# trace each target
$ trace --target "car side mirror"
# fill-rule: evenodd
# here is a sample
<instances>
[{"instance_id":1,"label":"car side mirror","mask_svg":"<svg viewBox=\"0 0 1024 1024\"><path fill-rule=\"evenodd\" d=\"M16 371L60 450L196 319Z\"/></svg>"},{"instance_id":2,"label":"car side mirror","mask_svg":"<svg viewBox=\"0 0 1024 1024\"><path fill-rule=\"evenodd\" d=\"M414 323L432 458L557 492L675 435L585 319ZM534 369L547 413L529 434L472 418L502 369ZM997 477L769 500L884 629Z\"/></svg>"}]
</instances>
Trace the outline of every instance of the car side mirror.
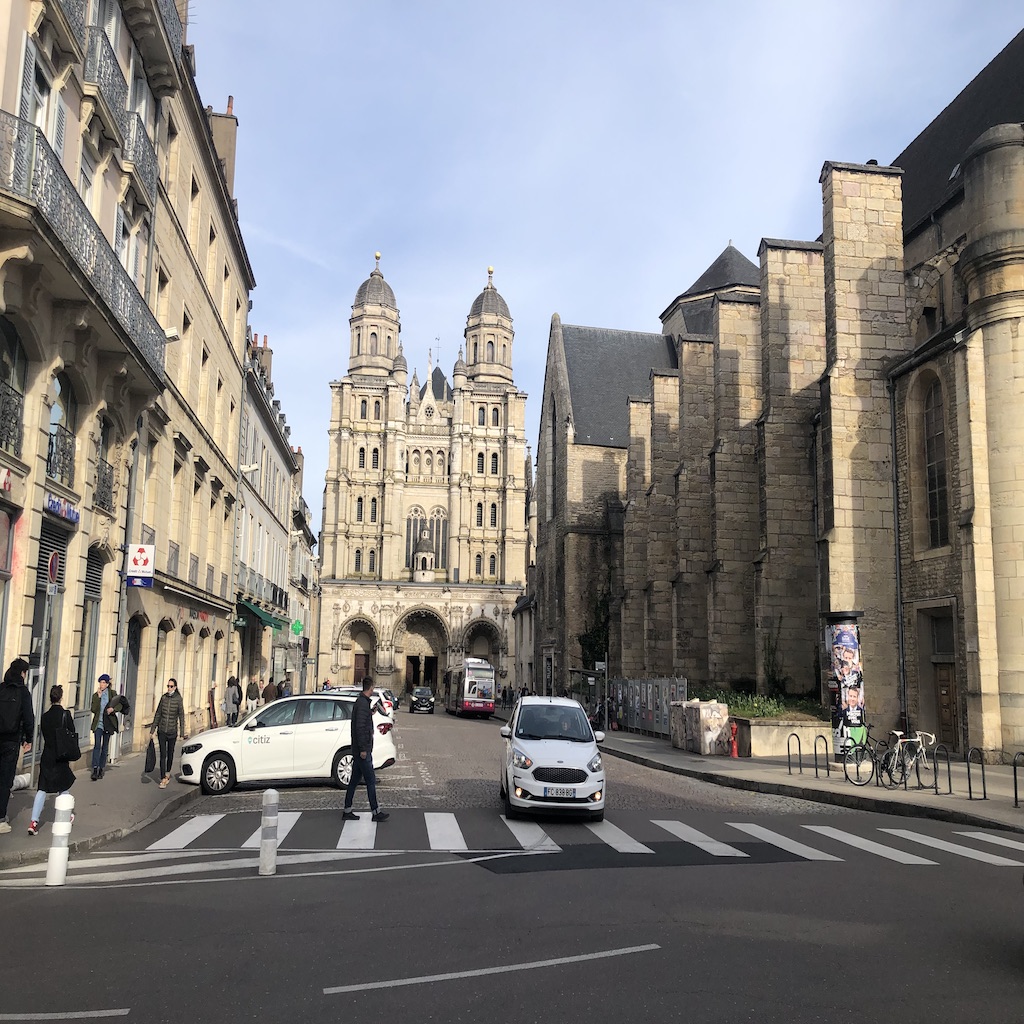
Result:
<instances>
[{"instance_id":1,"label":"car side mirror","mask_svg":"<svg viewBox=\"0 0 1024 1024\"><path fill-rule=\"evenodd\" d=\"M596 743L602 743L605 739L605 733L602 731L596 731L594 734Z\"/></svg>"},{"instance_id":2,"label":"car side mirror","mask_svg":"<svg viewBox=\"0 0 1024 1024\"><path fill-rule=\"evenodd\" d=\"M505 725L500 728L499 732L501 737L506 739L511 737L512 733L511 726Z\"/></svg>"},{"instance_id":3,"label":"car side mirror","mask_svg":"<svg viewBox=\"0 0 1024 1024\"><path fill-rule=\"evenodd\" d=\"M244 726L245 730L249 731L253 731L258 728L260 723L254 720L248 723Z\"/></svg>"}]
</instances>

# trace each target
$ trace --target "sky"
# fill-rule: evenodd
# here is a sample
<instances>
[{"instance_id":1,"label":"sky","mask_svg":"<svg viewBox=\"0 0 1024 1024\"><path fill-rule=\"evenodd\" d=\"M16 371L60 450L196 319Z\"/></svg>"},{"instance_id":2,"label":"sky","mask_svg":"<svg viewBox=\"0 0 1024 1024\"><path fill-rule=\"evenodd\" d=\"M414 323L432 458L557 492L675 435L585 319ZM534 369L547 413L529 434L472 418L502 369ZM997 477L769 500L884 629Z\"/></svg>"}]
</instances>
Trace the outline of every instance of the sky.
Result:
<instances>
[{"instance_id":1,"label":"sky","mask_svg":"<svg viewBox=\"0 0 1024 1024\"><path fill-rule=\"evenodd\" d=\"M331 382L347 373L351 303L381 251L381 270L396 294L406 358L424 381L429 349L450 379L472 302L487 282L488 265L513 317L515 384L528 394L527 434L534 456L551 316L582 326L660 332L659 314L696 280L730 242L756 263L761 237L814 239L822 232L819 174L825 160L889 163L1024 26L1020 0L807 2L539 0L487 3L476 0L307 0L294 8L277 0L191 0L187 40L196 50L197 81L204 102L223 112L231 94L239 124L235 188L242 231L257 282L249 324L272 348L275 392L305 458L304 495L319 531L328 444Z\"/></svg>"}]
</instances>

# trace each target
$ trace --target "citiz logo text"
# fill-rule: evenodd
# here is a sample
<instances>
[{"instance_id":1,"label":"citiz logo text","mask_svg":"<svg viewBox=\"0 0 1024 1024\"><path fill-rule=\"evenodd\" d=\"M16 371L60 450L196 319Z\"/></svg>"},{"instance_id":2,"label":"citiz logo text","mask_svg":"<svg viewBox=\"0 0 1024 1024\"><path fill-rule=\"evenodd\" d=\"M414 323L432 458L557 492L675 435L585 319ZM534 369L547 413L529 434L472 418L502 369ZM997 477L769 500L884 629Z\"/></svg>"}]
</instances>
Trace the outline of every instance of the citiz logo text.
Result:
<instances>
[{"instance_id":1,"label":"citiz logo text","mask_svg":"<svg viewBox=\"0 0 1024 1024\"><path fill-rule=\"evenodd\" d=\"M269 744L271 740L269 736L249 736L249 744Z\"/></svg>"}]
</instances>

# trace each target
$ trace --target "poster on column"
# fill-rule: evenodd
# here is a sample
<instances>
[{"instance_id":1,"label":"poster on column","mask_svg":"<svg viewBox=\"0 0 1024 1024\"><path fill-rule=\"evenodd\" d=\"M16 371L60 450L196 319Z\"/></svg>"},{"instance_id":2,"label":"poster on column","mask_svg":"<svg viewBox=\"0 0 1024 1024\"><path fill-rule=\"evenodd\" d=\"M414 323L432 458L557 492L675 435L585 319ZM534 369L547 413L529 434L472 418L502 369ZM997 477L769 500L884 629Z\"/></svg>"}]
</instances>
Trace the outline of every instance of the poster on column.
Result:
<instances>
[{"instance_id":1,"label":"poster on column","mask_svg":"<svg viewBox=\"0 0 1024 1024\"><path fill-rule=\"evenodd\" d=\"M859 629L855 622L829 625L832 675L832 687L836 694L836 716L840 726L863 728L865 717L865 698Z\"/></svg>"}]
</instances>

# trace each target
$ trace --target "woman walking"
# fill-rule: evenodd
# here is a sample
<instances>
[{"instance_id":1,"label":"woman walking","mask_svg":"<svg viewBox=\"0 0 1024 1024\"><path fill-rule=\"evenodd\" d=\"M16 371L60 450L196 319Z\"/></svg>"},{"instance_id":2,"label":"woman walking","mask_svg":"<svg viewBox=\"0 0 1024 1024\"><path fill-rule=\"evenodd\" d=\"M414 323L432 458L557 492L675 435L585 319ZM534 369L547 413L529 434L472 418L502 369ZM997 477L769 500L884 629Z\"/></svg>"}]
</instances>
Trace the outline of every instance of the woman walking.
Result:
<instances>
[{"instance_id":1,"label":"woman walking","mask_svg":"<svg viewBox=\"0 0 1024 1024\"><path fill-rule=\"evenodd\" d=\"M169 785L176 739L180 733L183 739L189 738L185 732L184 700L178 691L176 679L170 678L167 683L166 692L161 696L151 728L151 738L156 734L158 742L161 779L159 786L164 789Z\"/></svg>"},{"instance_id":2,"label":"woman walking","mask_svg":"<svg viewBox=\"0 0 1024 1024\"><path fill-rule=\"evenodd\" d=\"M63 687L55 684L50 690L50 709L40 718L40 727L43 743L38 784L28 828L28 835L38 835L41 815L44 809L47 795L51 793L65 795L76 780L69 761L57 759L57 731L68 726L73 730L73 722L65 721L70 717L68 711L62 707Z\"/></svg>"},{"instance_id":3,"label":"woman walking","mask_svg":"<svg viewBox=\"0 0 1024 1024\"><path fill-rule=\"evenodd\" d=\"M226 726L234 726L237 722L239 709L241 702L241 689L236 677L230 676L227 682L225 700L225 704Z\"/></svg>"}]
</instances>

